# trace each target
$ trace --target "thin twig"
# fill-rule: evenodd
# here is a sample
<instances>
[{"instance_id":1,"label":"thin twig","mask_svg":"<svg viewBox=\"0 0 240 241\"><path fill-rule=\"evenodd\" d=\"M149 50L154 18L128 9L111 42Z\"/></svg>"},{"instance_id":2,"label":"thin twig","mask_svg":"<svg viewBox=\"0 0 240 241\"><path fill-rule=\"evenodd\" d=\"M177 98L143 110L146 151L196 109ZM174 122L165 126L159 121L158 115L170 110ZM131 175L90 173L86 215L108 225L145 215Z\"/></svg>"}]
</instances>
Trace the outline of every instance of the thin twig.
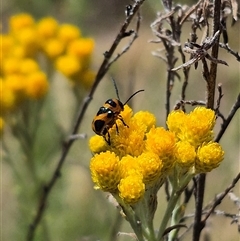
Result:
<instances>
[{"instance_id":1,"label":"thin twig","mask_svg":"<svg viewBox=\"0 0 240 241\"><path fill-rule=\"evenodd\" d=\"M226 195L230 193L230 192L235 186L240 179L240 172L233 180L229 187L225 189L225 191L217 195L212 205L211 204L211 208L206 210L207 207L209 207L209 205L206 206L202 212L201 215L206 215L204 219L200 222L204 222L205 223L211 214L222 215L232 218L233 221L231 222L235 222L237 218L238 219L239 219L239 215L235 214L232 214L217 210L214 209L221 203L221 202L225 197ZM184 237L194 225L194 223L193 223L188 226L187 230L186 230L179 236L179 240L182 240ZM195 213L191 213L186 215L182 218L182 222L187 219L191 218L195 216ZM204 226L204 224L201 225Z\"/></svg>"},{"instance_id":2,"label":"thin twig","mask_svg":"<svg viewBox=\"0 0 240 241\"><path fill-rule=\"evenodd\" d=\"M195 241L199 241L202 229L204 228L205 223L201 221L202 209L205 189L206 175L205 173L201 174L200 173L197 183L196 197L195 201L196 211L194 220L193 233L192 240ZM213 23L213 34L217 38L213 41L217 44L213 44L211 53L211 57L215 59L218 59L218 52L219 44L218 46L219 38L219 34L217 37L216 34L218 33L220 26L221 0L215 0L213 4L214 4ZM207 104L206 102L207 108L214 109L215 93L216 78L217 72L217 63L211 61L210 66L209 77L210 77L207 81Z\"/></svg>"},{"instance_id":3,"label":"thin twig","mask_svg":"<svg viewBox=\"0 0 240 241\"><path fill-rule=\"evenodd\" d=\"M228 44L229 43L223 44L225 43L219 43L219 47L220 47L226 50L235 57L236 57L236 59L239 63L240 61L240 55L236 50L236 52L231 49Z\"/></svg>"},{"instance_id":4,"label":"thin twig","mask_svg":"<svg viewBox=\"0 0 240 241\"><path fill-rule=\"evenodd\" d=\"M206 102L201 100L197 101L193 100L181 100L175 104L174 110L178 110L179 109L184 105L189 104L187 105L196 106L196 105L205 106L206 104Z\"/></svg>"},{"instance_id":5,"label":"thin twig","mask_svg":"<svg viewBox=\"0 0 240 241\"><path fill-rule=\"evenodd\" d=\"M236 223L237 223L240 217L240 215L238 214L233 214L220 210L214 210L213 213L214 215L223 216L227 218L228 218L232 219L231 224Z\"/></svg>"},{"instance_id":6,"label":"thin twig","mask_svg":"<svg viewBox=\"0 0 240 241\"><path fill-rule=\"evenodd\" d=\"M219 83L217 87L218 93L217 105L215 109L216 114L217 114L218 116L220 107L222 96L223 98L222 88L222 84Z\"/></svg>"},{"instance_id":7,"label":"thin twig","mask_svg":"<svg viewBox=\"0 0 240 241\"><path fill-rule=\"evenodd\" d=\"M213 212L217 206L221 203L224 198L232 189L236 185L240 178L240 173L238 173L238 175L234 178L232 182L229 186L229 187L224 190L225 191L217 195L211 208L207 213L205 217L201 222L203 226L204 226L207 220Z\"/></svg>"},{"instance_id":8,"label":"thin twig","mask_svg":"<svg viewBox=\"0 0 240 241\"><path fill-rule=\"evenodd\" d=\"M203 0L199 0L197 3L190 8L188 10L182 18L179 24L182 25L183 25L183 24L193 12L197 10L198 6L200 5Z\"/></svg>"},{"instance_id":9,"label":"thin twig","mask_svg":"<svg viewBox=\"0 0 240 241\"><path fill-rule=\"evenodd\" d=\"M219 43L218 45L219 41L220 34L216 35L220 30L221 22L220 24L221 5L221 0L215 0L214 3L214 10L213 29L213 35L216 36L215 43L217 43L212 46L211 56L212 58L217 60L218 59ZM210 77L208 85L208 90L207 103L207 107L213 109L215 100L215 90L216 82L217 70L218 64L215 62L211 61L210 64Z\"/></svg>"},{"instance_id":10,"label":"thin twig","mask_svg":"<svg viewBox=\"0 0 240 241\"><path fill-rule=\"evenodd\" d=\"M188 68L192 65L194 64L196 69L198 64L198 63L201 59L204 65L205 58L216 64L223 64L227 66L229 65L224 61L218 59L213 56L210 56L207 51L208 49L212 48L216 44L219 39L220 33L221 33L219 29L214 35L212 38L207 37L203 42L203 44L201 45L199 45L193 42L189 42L185 44L184 49L183 47L184 52L191 54L192 58L189 61L185 62L181 65L172 69L172 71L176 71L182 68ZM203 70L204 74L206 74L205 69ZM193 48L196 47L196 49Z\"/></svg>"},{"instance_id":11,"label":"thin twig","mask_svg":"<svg viewBox=\"0 0 240 241\"><path fill-rule=\"evenodd\" d=\"M228 195L231 201L235 202L234 203L237 207L240 212L240 198L237 196L236 196L232 191L228 193Z\"/></svg>"},{"instance_id":12,"label":"thin twig","mask_svg":"<svg viewBox=\"0 0 240 241\"><path fill-rule=\"evenodd\" d=\"M240 94L239 94L236 101L233 106L228 116L223 122L221 126L221 128L218 134L215 139L216 142L219 142L221 138L225 132L232 119L237 111L240 107Z\"/></svg>"},{"instance_id":13,"label":"thin twig","mask_svg":"<svg viewBox=\"0 0 240 241\"><path fill-rule=\"evenodd\" d=\"M114 41L109 50L105 52L103 61L98 71L96 76L95 81L87 97L84 99L72 132L70 136L76 135L81 124L85 113L96 89L101 80L108 70L110 66L109 63L112 56L119 44L122 39L126 37L127 29L133 18L138 11L140 7L144 2L146 0L136 0L132 7L131 13L127 15L126 19ZM61 170L67 155L75 139L69 138L64 145L63 148L62 154L54 171L52 176L47 184L43 188L42 196L40 197L36 213L27 233L27 241L31 241L34 239L35 231L39 224L43 216L44 212L46 208L47 200L52 189L56 182L60 176Z\"/></svg>"},{"instance_id":14,"label":"thin twig","mask_svg":"<svg viewBox=\"0 0 240 241\"><path fill-rule=\"evenodd\" d=\"M240 218L240 215L238 214L233 214L229 213L219 210L214 210L212 214L215 215L219 216L223 216L227 218L229 218L233 221L230 222L232 223L230 224L237 223ZM188 225L187 229L178 237L178 241L185 240L184 238L189 232L192 228L193 227L193 223L189 224L191 225ZM183 221L194 217L195 215L195 213L190 213L186 215L185 215L182 220ZM202 213L203 215L207 213L207 211L203 211Z\"/></svg>"},{"instance_id":15,"label":"thin twig","mask_svg":"<svg viewBox=\"0 0 240 241\"><path fill-rule=\"evenodd\" d=\"M138 12L136 28L135 30L130 30L130 31L133 36L129 43L128 44L128 45L123 48L122 52L118 53L108 64L107 68L109 68L108 66L112 65L114 61L115 63L122 55L128 51L136 39L137 39L139 30L140 28L141 16L139 10Z\"/></svg>"},{"instance_id":16,"label":"thin twig","mask_svg":"<svg viewBox=\"0 0 240 241\"><path fill-rule=\"evenodd\" d=\"M224 216L232 219L235 221L236 218L240 218L240 214L230 213L220 210L213 210L212 214L220 216ZM186 215L182 218L181 222L182 221L184 221L188 219L193 218L195 214L194 213L190 213ZM209 211L210 210L206 210L202 212L202 215L204 215L208 213ZM189 232L189 227L192 227L192 225L190 225L188 226L188 230Z\"/></svg>"},{"instance_id":17,"label":"thin twig","mask_svg":"<svg viewBox=\"0 0 240 241\"><path fill-rule=\"evenodd\" d=\"M186 207L189 202L193 194L195 187L195 186L193 183L192 187L188 187L188 185L184 191L184 202L183 202Z\"/></svg>"},{"instance_id":18,"label":"thin twig","mask_svg":"<svg viewBox=\"0 0 240 241\"><path fill-rule=\"evenodd\" d=\"M197 182L195 200L195 214L193 228L193 234L192 239L193 241L197 241L199 240L202 229L204 228L203 223L201 223L202 210L203 204L204 195L205 187L206 174L205 173L199 174Z\"/></svg>"}]
</instances>

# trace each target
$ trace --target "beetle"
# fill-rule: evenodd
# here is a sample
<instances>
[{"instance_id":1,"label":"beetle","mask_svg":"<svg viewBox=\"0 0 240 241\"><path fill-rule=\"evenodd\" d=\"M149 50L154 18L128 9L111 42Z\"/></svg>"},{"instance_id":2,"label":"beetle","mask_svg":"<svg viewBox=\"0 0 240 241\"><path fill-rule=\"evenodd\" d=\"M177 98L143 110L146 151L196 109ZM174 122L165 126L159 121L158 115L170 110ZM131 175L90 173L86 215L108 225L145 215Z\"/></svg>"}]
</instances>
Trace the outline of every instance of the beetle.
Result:
<instances>
[{"instance_id":1,"label":"beetle","mask_svg":"<svg viewBox=\"0 0 240 241\"><path fill-rule=\"evenodd\" d=\"M124 110L124 107L130 99L140 92L145 91L143 90L139 90L130 96L124 104L121 102L119 96L117 87L115 82L113 78L113 81L116 92L118 99L114 98L110 99L107 100L104 104L98 111L95 117L92 122L92 128L94 132L98 135L103 136L105 140L108 144L109 145L111 144L109 130L110 129L115 125L116 125L116 129L118 134L118 127L116 121L118 119L122 122L124 126L128 127L120 113Z\"/></svg>"}]
</instances>

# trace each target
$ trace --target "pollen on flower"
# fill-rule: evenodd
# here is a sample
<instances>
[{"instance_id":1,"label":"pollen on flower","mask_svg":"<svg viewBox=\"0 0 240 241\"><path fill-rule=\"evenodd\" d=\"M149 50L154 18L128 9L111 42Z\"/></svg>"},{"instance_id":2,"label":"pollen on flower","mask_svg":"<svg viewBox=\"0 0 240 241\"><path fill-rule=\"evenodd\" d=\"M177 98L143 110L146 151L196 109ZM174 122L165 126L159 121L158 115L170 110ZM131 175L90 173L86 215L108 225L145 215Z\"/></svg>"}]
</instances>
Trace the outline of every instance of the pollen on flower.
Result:
<instances>
[{"instance_id":1,"label":"pollen on flower","mask_svg":"<svg viewBox=\"0 0 240 241\"><path fill-rule=\"evenodd\" d=\"M141 154L144 148L144 143L145 129L146 129L144 125L140 123L138 123L136 119L131 118L129 122L125 122L128 124L128 127L123 125L123 123L119 120L117 120L117 122L119 133L117 133L116 128L116 127L110 129L109 132L111 137L111 141L112 145L110 146L111 150L121 157L126 155L128 154L133 156L137 156Z\"/></svg>"},{"instance_id":2,"label":"pollen on flower","mask_svg":"<svg viewBox=\"0 0 240 241\"><path fill-rule=\"evenodd\" d=\"M162 174L162 170L163 166L162 162L158 155L152 152L143 152L139 157L138 155L137 160L140 167L140 170L143 176L143 181L146 185L154 183L160 176Z\"/></svg>"},{"instance_id":3,"label":"pollen on flower","mask_svg":"<svg viewBox=\"0 0 240 241\"><path fill-rule=\"evenodd\" d=\"M152 127L156 125L156 120L155 116L151 113L147 111L140 111L136 113L133 118L136 118L139 123L141 123L146 126L146 131L149 131Z\"/></svg>"},{"instance_id":4,"label":"pollen on flower","mask_svg":"<svg viewBox=\"0 0 240 241\"><path fill-rule=\"evenodd\" d=\"M115 192L120 181L119 159L113 152L107 151L108 152L103 152L99 154L97 154L91 159L90 166L91 173L92 179L95 184L97 189L101 189L104 191Z\"/></svg>"},{"instance_id":5,"label":"pollen on flower","mask_svg":"<svg viewBox=\"0 0 240 241\"><path fill-rule=\"evenodd\" d=\"M121 178L124 178L130 175L135 174L141 174L141 172L139 164L136 158L136 157L131 156L129 155L125 155L120 161L120 166Z\"/></svg>"},{"instance_id":6,"label":"pollen on flower","mask_svg":"<svg viewBox=\"0 0 240 241\"><path fill-rule=\"evenodd\" d=\"M182 125L181 132L179 135L179 139L189 142L196 147L200 145L204 142L208 142L212 140L213 138L213 128L215 124L215 119L216 119L214 111L210 109L208 109L204 107L196 107L191 113L187 115L186 122Z\"/></svg>"},{"instance_id":7,"label":"pollen on flower","mask_svg":"<svg viewBox=\"0 0 240 241\"><path fill-rule=\"evenodd\" d=\"M155 153L161 158L163 158L166 156L172 155L175 145L175 137L174 133L171 132L166 130L162 127L154 127L145 135L147 136L146 143L146 149Z\"/></svg>"},{"instance_id":8,"label":"pollen on flower","mask_svg":"<svg viewBox=\"0 0 240 241\"><path fill-rule=\"evenodd\" d=\"M182 126L186 124L186 114L181 110L174 110L169 114L167 118L167 122L166 122L169 129L171 131L175 133L176 133L177 136L182 127Z\"/></svg>"},{"instance_id":9,"label":"pollen on flower","mask_svg":"<svg viewBox=\"0 0 240 241\"><path fill-rule=\"evenodd\" d=\"M127 124L129 123L131 118L132 118L133 112L131 108L130 109L129 105L125 104L127 105L124 105L124 110L120 113L123 118L125 123Z\"/></svg>"},{"instance_id":10,"label":"pollen on flower","mask_svg":"<svg viewBox=\"0 0 240 241\"><path fill-rule=\"evenodd\" d=\"M194 165L196 156L195 148L189 142L185 141L179 141L178 143L177 141L175 153L176 158L176 162L177 162L179 166L186 168L189 168Z\"/></svg>"},{"instance_id":11,"label":"pollen on flower","mask_svg":"<svg viewBox=\"0 0 240 241\"><path fill-rule=\"evenodd\" d=\"M89 141L89 146L90 150L94 153L98 153L102 152L107 151L108 147L108 145L102 136L96 135L95 135L91 137Z\"/></svg>"},{"instance_id":12,"label":"pollen on flower","mask_svg":"<svg viewBox=\"0 0 240 241\"><path fill-rule=\"evenodd\" d=\"M166 172L171 169L174 163L174 159L175 141L175 137L174 133L171 132L166 130L162 127L154 127L145 135L147 136L146 143L146 150L155 153L159 156L163 163L163 170Z\"/></svg>"},{"instance_id":13,"label":"pollen on flower","mask_svg":"<svg viewBox=\"0 0 240 241\"><path fill-rule=\"evenodd\" d=\"M220 164L224 157L224 152L219 144L215 142L204 143L200 148L199 146L197 153L197 157L195 166L196 168L196 172L209 172L213 169L218 167Z\"/></svg>"},{"instance_id":14,"label":"pollen on flower","mask_svg":"<svg viewBox=\"0 0 240 241\"><path fill-rule=\"evenodd\" d=\"M126 178L121 179L121 180L118 186L119 194L119 195L125 202L129 204L133 204L139 201L143 196L145 192L145 184L143 183L143 179L142 175L136 174L135 175L131 175L126 177Z\"/></svg>"}]
</instances>

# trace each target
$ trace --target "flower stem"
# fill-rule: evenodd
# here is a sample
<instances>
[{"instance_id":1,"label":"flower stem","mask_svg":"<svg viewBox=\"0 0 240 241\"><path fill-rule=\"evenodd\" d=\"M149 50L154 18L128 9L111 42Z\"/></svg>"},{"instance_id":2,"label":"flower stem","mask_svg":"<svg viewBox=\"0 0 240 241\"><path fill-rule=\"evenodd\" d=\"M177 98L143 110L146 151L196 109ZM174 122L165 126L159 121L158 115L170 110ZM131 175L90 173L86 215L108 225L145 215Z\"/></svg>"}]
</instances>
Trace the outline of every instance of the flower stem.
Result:
<instances>
[{"instance_id":1,"label":"flower stem","mask_svg":"<svg viewBox=\"0 0 240 241\"><path fill-rule=\"evenodd\" d=\"M177 186L175 181L174 183L172 193L170 197L166 211L162 221L161 225L159 229L158 236L157 240L159 241L161 240L163 236L168 223L172 215L173 210L176 208L177 208L176 205L182 192L183 192L185 188L192 178L193 174L188 173L188 174L183 176L178 182L178 184Z\"/></svg>"},{"instance_id":2,"label":"flower stem","mask_svg":"<svg viewBox=\"0 0 240 241\"><path fill-rule=\"evenodd\" d=\"M130 205L126 204L117 194L115 196L113 193L114 198L115 198L122 208L123 211L126 216L127 221L129 222L137 237L138 241L144 241L143 232L142 228L141 221L137 216L136 214Z\"/></svg>"},{"instance_id":3,"label":"flower stem","mask_svg":"<svg viewBox=\"0 0 240 241\"><path fill-rule=\"evenodd\" d=\"M172 214L172 210L173 210L178 200L181 193L182 192L173 191L172 193L169 201L167 207L165 214L161 223L161 225L159 229L157 240L160 241L162 238L167 225L169 220L170 219Z\"/></svg>"}]
</instances>

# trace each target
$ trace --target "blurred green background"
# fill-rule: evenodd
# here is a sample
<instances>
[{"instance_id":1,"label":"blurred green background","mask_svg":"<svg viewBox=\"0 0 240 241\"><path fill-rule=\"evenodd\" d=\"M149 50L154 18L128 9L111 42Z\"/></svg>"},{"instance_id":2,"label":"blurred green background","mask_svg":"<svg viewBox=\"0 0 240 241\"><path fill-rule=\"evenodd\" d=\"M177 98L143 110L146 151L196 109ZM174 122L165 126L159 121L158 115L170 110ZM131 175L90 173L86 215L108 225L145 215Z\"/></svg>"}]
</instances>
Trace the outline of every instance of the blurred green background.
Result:
<instances>
[{"instance_id":1,"label":"blurred green background","mask_svg":"<svg viewBox=\"0 0 240 241\"><path fill-rule=\"evenodd\" d=\"M155 114L158 120L158 125L165 126L165 102L166 70L164 63L150 53L162 46L147 42L154 38L149 25L155 20L156 14L162 7L159 1L146 1L142 9L142 22L139 37L129 51L113 65L98 87L93 99L90 104L79 132L87 134L87 139L75 141L62 169L61 176L50 195L48 201L48 205L42 225L38 228L35 240L52 240L56 241L71 240L77 241L100 240L133 240L129 236L111 237L115 227L122 232L131 232L129 225L119 217L118 211L106 198L107 194L93 189L93 184L90 176L89 165L91 154L88 148L88 140L93 134L91 127L92 120L101 105L109 98L116 97L114 87L111 81L111 75L116 79L120 96L124 102L136 89L145 89L144 93L137 96L131 104L135 112L139 110L148 110ZM46 16L51 16L61 23L69 23L77 25L81 29L83 36L93 37L95 41L95 48L92 63L93 69L97 71L103 59L103 53L109 49L125 18L124 10L129 1L105 0L98 1L90 0L40 0L13 0L2 2L2 33L7 32L9 17L14 14L24 12L30 13L37 20ZM57 139L56 130L52 129L52 120L58 120L60 127L64 129L66 133L70 133L73 123L74 109L76 104L70 88L62 78L56 72L50 91L49 102L52 106L45 112L51 115L42 124L37 151L40 161L48 142L52 143L56 140L56 147L59 151L50 158L41 163L42 176L48 181L61 155L61 146ZM20 188L16 182L12 170L8 164L3 161L1 172L1 207L2 211L1 226L1 240L5 241L18 240L25 240L28 224L32 221L35 211L36 203L30 204L17 197ZM225 159L219 168L208 174L206 189L205 204L212 200L216 194L223 191L239 171L240 139L240 117L238 113L234 118L221 141L225 154ZM221 111L226 117L239 92L240 83L239 72L240 66L233 56L221 49L219 56L228 63L229 67L218 65L217 83L222 83L224 96L221 105ZM203 236L209 233L212 241L223 240L235 241L239 236L236 225L231 223L230 219L214 216L209 219L208 228L203 232ZM201 76L201 70L200 65L197 71L191 70L190 81L187 91L187 99L205 100L205 84ZM240 52L239 39L239 30L240 26L238 21L229 31L230 46L235 50ZM11 152L16 158L16 167L22 169L22 163L17 163L19 158L18 145L12 137L4 136L12 148ZM183 81L175 82L171 100L171 108L179 100ZM159 205L156 217L156 225L160 222L163 209L166 205L164 191L159 191ZM238 213L237 207L227 197L219 208L230 213ZM191 30L189 26L185 26L182 43L186 42ZM235 194L240 195L239 184L234 189ZM193 204L188 207L187 212L194 213ZM127 39L119 48L117 52L129 41ZM190 234L183 240L191 240L191 232ZM43 231L45 235L44 239L40 235ZM49 113L52 107L54 106L54 112ZM215 131L219 130L220 120ZM82 103L76 103L79 108Z\"/></svg>"}]
</instances>

